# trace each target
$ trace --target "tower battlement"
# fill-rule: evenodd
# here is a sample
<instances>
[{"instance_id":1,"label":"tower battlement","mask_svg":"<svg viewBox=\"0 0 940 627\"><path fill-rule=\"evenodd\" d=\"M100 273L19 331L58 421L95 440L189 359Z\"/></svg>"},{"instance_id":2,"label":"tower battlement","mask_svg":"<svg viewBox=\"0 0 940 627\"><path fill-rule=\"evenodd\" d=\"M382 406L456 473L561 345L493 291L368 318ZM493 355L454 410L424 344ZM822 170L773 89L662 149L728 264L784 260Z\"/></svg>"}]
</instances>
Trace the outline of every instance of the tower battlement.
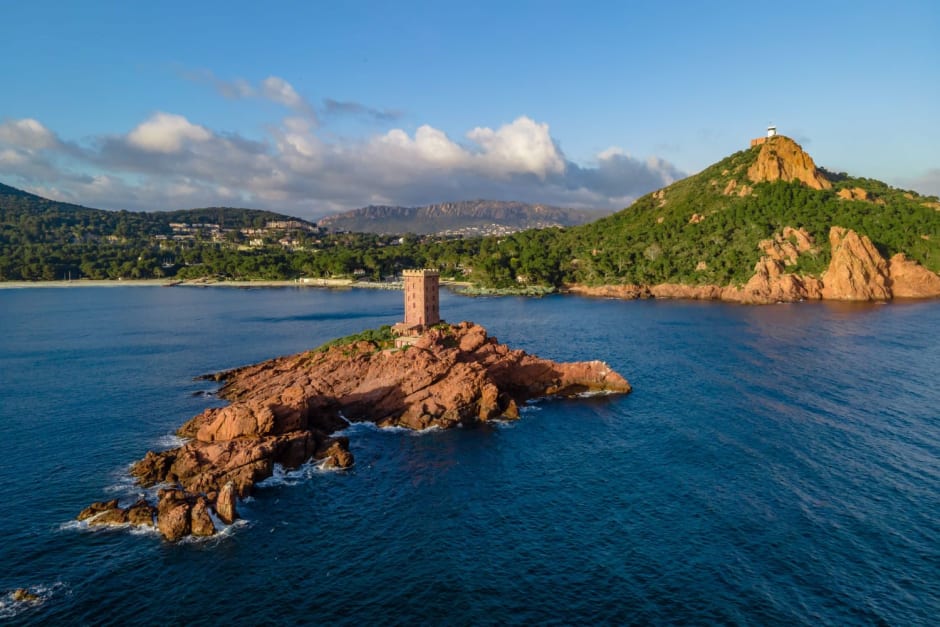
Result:
<instances>
[{"instance_id":1,"label":"tower battlement","mask_svg":"<svg viewBox=\"0 0 940 627\"><path fill-rule=\"evenodd\" d=\"M420 277L439 276L439 271L436 269L425 268L427 269L414 269L404 270L402 273L404 277Z\"/></svg>"},{"instance_id":2,"label":"tower battlement","mask_svg":"<svg viewBox=\"0 0 940 627\"><path fill-rule=\"evenodd\" d=\"M437 269L424 268L426 269L412 269L403 271L405 315L404 322L397 324L394 328L401 333L408 334L421 331L440 322L439 299L439 287L440 275Z\"/></svg>"}]
</instances>

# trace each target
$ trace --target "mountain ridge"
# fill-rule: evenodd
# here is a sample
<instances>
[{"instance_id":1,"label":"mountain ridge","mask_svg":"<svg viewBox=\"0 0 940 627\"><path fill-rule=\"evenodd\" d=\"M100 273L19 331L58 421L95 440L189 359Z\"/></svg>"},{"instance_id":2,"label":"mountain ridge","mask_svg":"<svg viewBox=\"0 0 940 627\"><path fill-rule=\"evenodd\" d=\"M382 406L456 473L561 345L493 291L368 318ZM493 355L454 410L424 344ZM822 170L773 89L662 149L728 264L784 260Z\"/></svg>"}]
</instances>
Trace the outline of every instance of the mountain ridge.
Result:
<instances>
[{"instance_id":1,"label":"mountain ridge","mask_svg":"<svg viewBox=\"0 0 940 627\"><path fill-rule=\"evenodd\" d=\"M557 207L545 204L477 199L475 200L445 202L413 207L389 205L373 205L324 217L318 222L321 227L333 230L387 234L398 234L411 233L422 235L440 233L471 235L485 234L484 230L502 227L504 232L534 228L562 227L579 225L601 217L609 212L572 209Z\"/></svg>"}]
</instances>

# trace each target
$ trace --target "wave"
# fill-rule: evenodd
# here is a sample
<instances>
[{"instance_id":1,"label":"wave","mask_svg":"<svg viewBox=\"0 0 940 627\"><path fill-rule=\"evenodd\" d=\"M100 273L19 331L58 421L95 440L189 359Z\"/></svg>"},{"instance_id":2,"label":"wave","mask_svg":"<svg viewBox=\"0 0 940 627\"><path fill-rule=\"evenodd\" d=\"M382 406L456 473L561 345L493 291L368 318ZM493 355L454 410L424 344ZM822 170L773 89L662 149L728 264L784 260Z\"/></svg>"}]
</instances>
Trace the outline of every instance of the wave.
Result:
<instances>
[{"instance_id":1,"label":"wave","mask_svg":"<svg viewBox=\"0 0 940 627\"><path fill-rule=\"evenodd\" d=\"M367 432L392 433L401 433L413 436L419 436L443 430L440 426L435 425L422 429L413 429L401 426L380 426L370 421L352 422L347 421L350 425L334 434L347 436Z\"/></svg>"},{"instance_id":2,"label":"wave","mask_svg":"<svg viewBox=\"0 0 940 627\"><path fill-rule=\"evenodd\" d=\"M237 530L251 525L251 521L244 518L239 518L230 525L226 525L214 515L210 511L210 515L216 528L216 533L211 536L186 536L177 543L183 545L200 545L218 543L226 540L234 535Z\"/></svg>"},{"instance_id":3,"label":"wave","mask_svg":"<svg viewBox=\"0 0 940 627\"><path fill-rule=\"evenodd\" d=\"M162 537L156 525L151 526L143 525L133 525L129 523L105 525L89 525L90 519L82 521L72 520L59 524L59 531L71 531L84 533L123 532L138 536L145 536ZM243 517L236 520L230 525L224 524L210 508L209 515L217 532L211 536L188 536L179 542L184 543L203 542L230 537L237 529L251 525L251 521Z\"/></svg>"},{"instance_id":4,"label":"wave","mask_svg":"<svg viewBox=\"0 0 940 627\"><path fill-rule=\"evenodd\" d=\"M181 447L190 441L188 438L184 438L174 434L167 434L157 438L154 443L156 447L158 447L160 451L163 451Z\"/></svg>"},{"instance_id":5,"label":"wave","mask_svg":"<svg viewBox=\"0 0 940 627\"><path fill-rule=\"evenodd\" d=\"M81 521L75 520L71 520L60 524L58 528L61 531L73 531L85 533L94 533L119 531L142 536L159 536L160 534L156 526L140 525L133 525L129 523L101 525L90 525L88 522L94 518Z\"/></svg>"},{"instance_id":6,"label":"wave","mask_svg":"<svg viewBox=\"0 0 940 627\"><path fill-rule=\"evenodd\" d=\"M305 481L317 474L332 472L340 469L325 468L326 460L315 460L311 460L294 469L287 469L280 464L274 464L273 475L256 484L256 487L261 488L280 486L293 486Z\"/></svg>"},{"instance_id":7,"label":"wave","mask_svg":"<svg viewBox=\"0 0 940 627\"><path fill-rule=\"evenodd\" d=\"M30 597L24 600L16 600L16 590L11 590L2 594L0 598L0 619L8 619L13 618L23 613L38 608L54 597L71 594L71 588L65 582L58 581L49 585L42 584L23 588Z\"/></svg>"}]
</instances>

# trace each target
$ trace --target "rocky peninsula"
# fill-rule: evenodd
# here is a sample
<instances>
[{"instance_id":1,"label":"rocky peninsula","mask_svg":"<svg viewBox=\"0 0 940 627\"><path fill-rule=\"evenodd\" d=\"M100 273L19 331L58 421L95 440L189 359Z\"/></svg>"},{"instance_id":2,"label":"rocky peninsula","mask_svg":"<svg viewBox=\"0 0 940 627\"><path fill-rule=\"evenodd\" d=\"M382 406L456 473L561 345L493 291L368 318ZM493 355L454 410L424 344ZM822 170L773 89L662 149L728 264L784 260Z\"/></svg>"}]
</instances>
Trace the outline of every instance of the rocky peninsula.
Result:
<instances>
[{"instance_id":1,"label":"rocky peninsula","mask_svg":"<svg viewBox=\"0 0 940 627\"><path fill-rule=\"evenodd\" d=\"M804 228L786 227L774 237L760 242L761 257L755 266L753 276L744 285L696 285L674 284L642 285L631 284L588 286L575 284L567 286L566 292L587 296L628 299L657 298L716 300L747 304L766 304L812 300L863 301L940 297L940 276L900 253L886 259L867 237L847 228L832 226L829 233L829 241L832 252L831 260L825 272L819 278L794 272L801 255L819 253L815 240Z\"/></svg>"},{"instance_id":2,"label":"rocky peninsula","mask_svg":"<svg viewBox=\"0 0 940 627\"><path fill-rule=\"evenodd\" d=\"M273 474L275 463L291 469L314 459L326 468L348 468L354 464L348 438L338 433L354 422L370 422L382 427L396 426L419 430L481 424L491 420L518 418L520 405L534 398L592 393L630 393L630 384L602 361L556 363L501 344L480 325L464 322L454 325L440 322L398 347L389 329L293 355L219 373L209 377L223 383L218 395L231 403L226 407L207 409L183 425L177 435L187 439L182 446L161 452L149 452L130 470L142 487L161 486L154 504L143 500L125 507L115 500L91 504L77 517L90 525L111 524L155 525L165 539L175 541L189 535L208 536L217 532L215 519L227 525L236 520L236 498L249 495L256 484Z\"/></svg>"}]
</instances>

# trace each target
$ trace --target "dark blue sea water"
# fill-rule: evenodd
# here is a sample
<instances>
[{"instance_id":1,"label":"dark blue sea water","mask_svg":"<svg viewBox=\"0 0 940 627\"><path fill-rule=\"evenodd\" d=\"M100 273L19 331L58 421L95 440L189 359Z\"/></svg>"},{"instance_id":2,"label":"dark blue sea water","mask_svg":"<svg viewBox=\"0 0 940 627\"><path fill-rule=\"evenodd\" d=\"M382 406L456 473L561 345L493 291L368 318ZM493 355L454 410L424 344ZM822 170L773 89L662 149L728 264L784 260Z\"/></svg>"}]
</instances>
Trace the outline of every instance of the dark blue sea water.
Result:
<instances>
[{"instance_id":1,"label":"dark blue sea water","mask_svg":"<svg viewBox=\"0 0 940 627\"><path fill-rule=\"evenodd\" d=\"M851 307L819 304L746 307L707 303L589 300L572 297L474 299L443 294L443 317L474 320L511 345L557 360L605 359L636 387L632 396L539 402L510 425L417 434L356 427L350 434L357 465L349 472L327 472L309 468L271 482L240 508L247 520L211 540L167 544L151 533L87 529L68 521L92 500L137 495L126 468L149 448L169 447L175 427L217 400L194 394L212 387L192 376L309 348L334 337L398 320L402 312L400 292L274 289L86 288L0 290L0 622L59 624L364 624L645 623L805 624L936 624L940 608L940 302ZM14 606L6 593L21 586L41 594L42 603Z\"/></svg>"}]
</instances>

